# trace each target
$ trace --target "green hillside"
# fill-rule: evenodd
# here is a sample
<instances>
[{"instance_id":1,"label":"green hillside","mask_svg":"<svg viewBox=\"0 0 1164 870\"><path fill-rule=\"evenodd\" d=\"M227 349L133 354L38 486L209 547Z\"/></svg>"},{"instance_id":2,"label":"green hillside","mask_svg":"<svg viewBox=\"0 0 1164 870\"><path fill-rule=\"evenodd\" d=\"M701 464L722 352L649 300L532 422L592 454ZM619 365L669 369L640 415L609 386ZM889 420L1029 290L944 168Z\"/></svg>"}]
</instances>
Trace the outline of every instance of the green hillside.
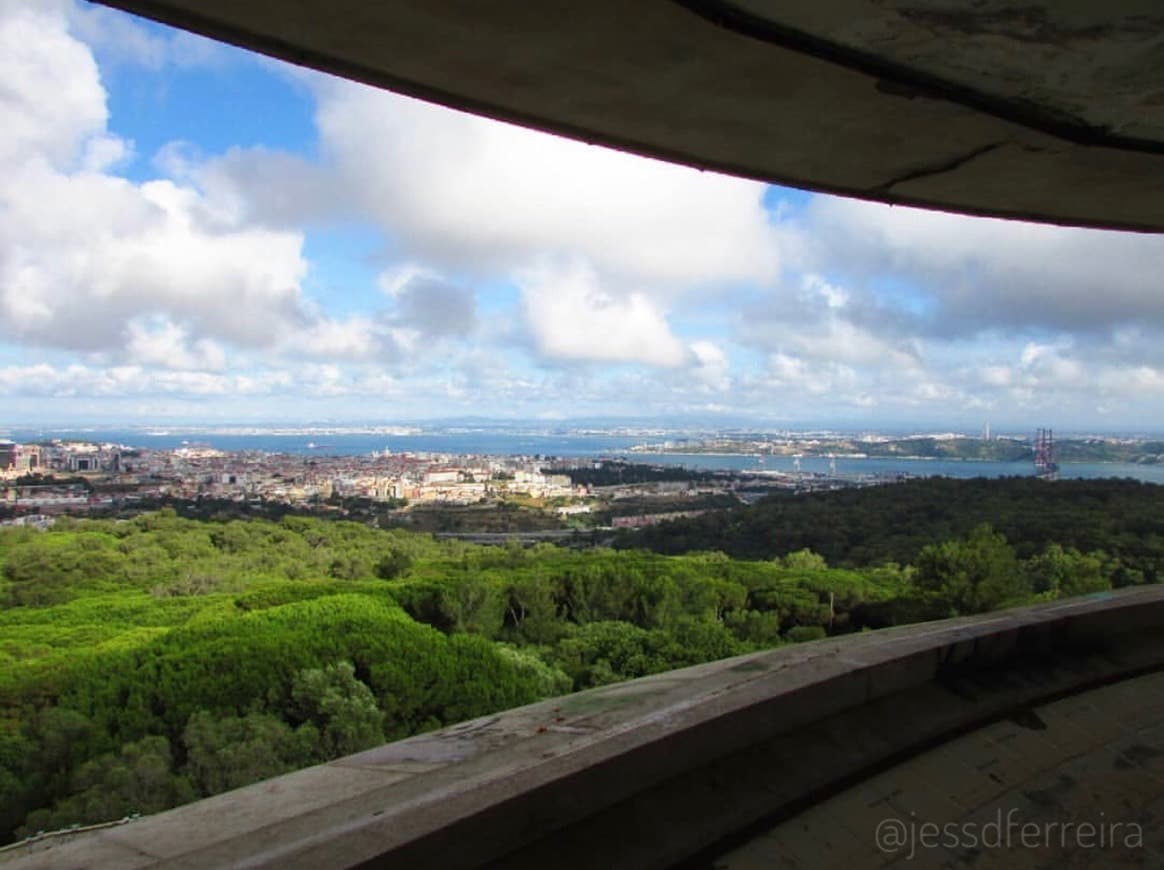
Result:
<instances>
[{"instance_id":1,"label":"green hillside","mask_svg":"<svg viewBox=\"0 0 1164 870\"><path fill-rule=\"evenodd\" d=\"M733 559L711 549L671 556L637 550L488 547L317 519L195 521L165 510L128 520L60 521L50 530L0 529L0 842L55 828L154 811L394 739L549 696L789 642L1102 589L1147 577L1146 560L1156 558L1154 525L1135 531L1135 522L1152 514L1129 498L1102 500L1096 501L1128 512L1098 532L1103 548L1017 539L1015 547L989 526L931 522L911 535L912 558L895 563L866 556L827 560L802 546ZM718 531L729 548L740 547L767 514L727 512L732 524ZM824 494L798 503L806 517L848 517ZM899 501L898 523L918 513L905 486L878 490ZM1120 535L1143 534L1150 543L1138 554ZM1145 504L1155 505L1155 488L1143 489ZM819 539L826 548L838 547L835 535ZM666 528L641 541L657 544Z\"/></svg>"}]
</instances>

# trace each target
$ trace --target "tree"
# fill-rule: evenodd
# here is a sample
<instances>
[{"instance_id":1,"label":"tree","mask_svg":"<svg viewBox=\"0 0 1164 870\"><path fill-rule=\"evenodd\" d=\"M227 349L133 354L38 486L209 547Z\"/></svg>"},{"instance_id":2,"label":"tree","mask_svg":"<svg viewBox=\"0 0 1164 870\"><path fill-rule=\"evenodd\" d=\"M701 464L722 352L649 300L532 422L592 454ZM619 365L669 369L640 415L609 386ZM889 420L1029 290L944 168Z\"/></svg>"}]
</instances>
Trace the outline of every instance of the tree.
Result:
<instances>
[{"instance_id":1,"label":"tree","mask_svg":"<svg viewBox=\"0 0 1164 870\"><path fill-rule=\"evenodd\" d=\"M367 579L377 575L375 568L370 557L363 553L337 555L332 559L328 567L328 575L336 579L353 580Z\"/></svg>"},{"instance_id":2,"label":"tree","mask_svg":"<svg viewBox=\"0 0 1164 870\"><path fill-rule=\"evenodd\" d=\"M399 550L391 550L386 555L382 556L376 564L375 573L380 579L389 580L399 577L408 571L412 565L412 560L409 555Z\"/></svg>"},{"instance_id":3,"label":"tree","mask_svg":"<svg viewBox=\"0 0 1164 870\"><path fill-rule=\"evenodd\" d=\"M208 796L275 776L310 764L319 759L319 731L311 724L295 729L277 717L270 714L253 711L244 716L215 717L203 709L192 715L182 735L187 757L185 772L200 796Z\"/></svg>"},{"instance_id":4,"label":"tree","mask_svg":"<svg viewBox=\"0 0 1164 870\"><path fill-rule=\"evenodd\" d=\"M455 631L481 634L486 637L495 637L503 625L505 604L495 586L485 576L473 575L446 582L441 591L441 607L449 617Z\"/></svg>"},{"instance_id":5,"label":"tree","mask_svg":"<svg viewBox=\"0 0 1164 870\"><path fill-rule=\"evenodd\" d=\"M920 588L931 594L939 607L953 613L979 613L1022 602L1032 597L1032 588L1005 536L995 532L988 523L975 528L968 539L924 547L917 557L915 581Z\"/></svg>"},{"instance_id":6,"label":"tree","mask_svg":"<svg viewBox=\"0 0 1164 870\"><path fill-rule=\"evenodd\" d=\"M160 736L150 736L123 746L118 752L105 754L82 765L73 776L69 795L55 804L51 810L41 809L30 814L21 833L27 836L37 831L112 820L135 814L145 814L158 812L194 799L195 794L188 780L173 773L169 740Z\"/></svg>"},{"instance_id":7,"label":"tree","mask_svg":"<svg viewBox=\"0 0 1164 870\"><path fill-rule=\"evenodd\" d=\"M505 626L512 635L528 643L552 643L558 640L566 630L566 624L557 617L557 606L552 585L544 576L516 576L503 589L505 608Z\"/></svg>"},{"instance_id":8,"label":"tree","mask_svg":"<svg viewBox=\"0 0 1164 870\"><path fill-rule=\"evenodd\" d=\"M354 665L346 660L322 668L302 670L295 676L291 690L292 714L297 720L312 724L320 734L320 749L324 758L329 759L350 754L384 743L384 717L370 688L356 678Z\"/></svg>"},{"instance_id":9,"label":"tree","mask_svg":"<svg viewBox=\"0 0 1164 870\"><path fill-rule=\"evenodd\" d=\"M757 647L765 648L781 644L784 640L781 631L781 622L778 614L761 612L756 610L736 610L727 615L724 623L740 640Z\"/></svg>"},{"instance_id":10,"label":"tree","mask_svg":"<svg viewBox=\"0 0 1164 870\"><path fill-rule=\"evenodd\" d=\"M46 799L50 799L65 792L74 769L98 752L109 747L109 742L88 717L68 707L58 706L43 709L34 715L21 730L29 751L25 761L26 785Z\"/></svg>"},{"instance_id":11,"label":"tree","mask_svg":"<svg viewBox=\"0 0 1164 870\"><path fill-rule=\"evenodd\" d=\"M1027 560L1023 567L1034 592L1051 597L1068 597L1111 588L1110 570L1102 553L1085 555L1073 548L1065 548L1056 543L1048 545L1043 552Z\"/></svg>"},{"instance_id":12,"label":"tree","mask_svg":"<svg viewBox=\"0 0 1164 870\"><path fill-rule=\"evenodd\" d=\"M676 648L668 649L670 638L665 632L647 630L626 622L605 621L589 623L580 627L574 634L559 643L554 653L555 662L573 679L575 690L642 676L666 670L671 666L669 653L677 653Z\"/></svg>"},{"instance_id":13,"label":"tree","mask_svg":"<svg viewBox=\"0 0 1164 870\"><path fill-rule=\"evenodd\" d=\"M18 826L30 809L38 805L40 801L34 792L28 769L32 746L29 740L21 734L9 734L0 732L0 845L5 842L7 834Z\"/></svg>"},{"instance_id":14,"label":"tree","mask_svg":"<svg viewBox=\"0 0 1164 870\"><path fill-rule=\"evenodd\" d=\"M829 567L825 559L808 548L804 548L788 554L778 561L786 569L797 571L814 572L825 570Z\"/></svg>"},{"instance_id":15,"label":"tree","mask_svg":"<svg viewBox=\"0 0 1164 870\"><path fill-rule=\"evenodd\" d=\"M737 639L727 627L717 621L684 617L679 619L670 632L677 649L672 655L667 667L682 667L729 657L747 652L748 648Z\"/></svg>"},{"instance_id":16,"label":"tree","mask_svg":"<svg viewBox=\"0 0 1164 870\"><path fill-rule=\"evenodd\" d=\"M800 625L791 627L785 634L785 638L790 642L797 643L821 639L827 636L826 632L823 626L807 626Z\"/></svg>"},{"instance_id":17,"label":"tree","mask_svg":"<svg viewBox=\"0 0 1164 870\"><path fill-rule=\"evenodd\" d=\"M76 597L83 588L97 582L114 580L120 576L124 558L114 547L112 538L90 534L67 533L68 537L34 539L10 552L5 561L3 575L10 585L5 596L9 605L40 607L61 603Z\"/></svg>"}]
</instances>

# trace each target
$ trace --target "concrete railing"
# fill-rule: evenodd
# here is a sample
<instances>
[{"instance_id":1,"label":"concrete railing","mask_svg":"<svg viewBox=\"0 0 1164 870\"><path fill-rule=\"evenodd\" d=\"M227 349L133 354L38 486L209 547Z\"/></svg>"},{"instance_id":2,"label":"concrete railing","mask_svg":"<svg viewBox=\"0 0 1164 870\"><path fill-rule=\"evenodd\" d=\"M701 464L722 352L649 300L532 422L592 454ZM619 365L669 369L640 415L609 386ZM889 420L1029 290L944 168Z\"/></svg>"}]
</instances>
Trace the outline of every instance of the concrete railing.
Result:
<instances>
[{"instance_id":1,"label":"concrete railing","mask_svg":"<svg viewBox=\"0 0 1164 870\"><path fill-rule=\"evenodd\" d=\"M0 860L6 868L271 867L667 867L689 860L756 825L770 823L922 749L1037 703L1164 667L1164 587L1143 587L1015 610L835 638L739 657L561 697L397 742L111 828L22 846Z\"/></svg>"}]
</instances>

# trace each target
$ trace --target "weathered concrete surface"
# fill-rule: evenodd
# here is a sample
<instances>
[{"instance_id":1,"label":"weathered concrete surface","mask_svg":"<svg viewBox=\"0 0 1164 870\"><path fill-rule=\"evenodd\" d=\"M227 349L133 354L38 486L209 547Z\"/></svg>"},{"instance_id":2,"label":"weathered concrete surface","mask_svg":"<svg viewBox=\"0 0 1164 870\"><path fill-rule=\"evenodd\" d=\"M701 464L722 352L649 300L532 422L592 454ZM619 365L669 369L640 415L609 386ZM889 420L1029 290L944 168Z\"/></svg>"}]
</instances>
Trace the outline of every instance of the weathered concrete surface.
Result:
<instances>
[{"instance_id":1,"label":"weathered concrete surface","mask_svg":"<svg viewBox=\"0 0 1164 870\"><path fill-rule=\"evenodd\" d=\"M720 870L816 870L833 867L1088 867L1164 867L1164 827L1159 823L1164 805L1164 673L1157 672L1086 692L1028 710L951 741L901 763L787 819L703 865Z\"/></svg>"},{"instance_id":2,"label":"weathered concrete surface","mask_svg":"<svg viewBox=\"0 0 1164 870\"><path fill-rule=\"evenodd\" d=\"M1029 705L1164 666L1164 587L1147 587L995 614L849 636L721 661L547 701L395 743L100 832L33 844L1 861L6 868L205 867L665 867L687 859L750 826L818 801L869 772Z\"/></svg>"},{"instance_id":3,"label":"weathered concrete surface","mask_svg":"<svg viewBox=\"0 0 1164 870\"><path fill-rule=\"evenodd\" d=\"M541 0L384 0L98 0L291 61L459 108L682 163L808 188L957 211L1098 226L1164 231L1164 9L1157 0L858 0Z\"/></svg>"}]
</instances>

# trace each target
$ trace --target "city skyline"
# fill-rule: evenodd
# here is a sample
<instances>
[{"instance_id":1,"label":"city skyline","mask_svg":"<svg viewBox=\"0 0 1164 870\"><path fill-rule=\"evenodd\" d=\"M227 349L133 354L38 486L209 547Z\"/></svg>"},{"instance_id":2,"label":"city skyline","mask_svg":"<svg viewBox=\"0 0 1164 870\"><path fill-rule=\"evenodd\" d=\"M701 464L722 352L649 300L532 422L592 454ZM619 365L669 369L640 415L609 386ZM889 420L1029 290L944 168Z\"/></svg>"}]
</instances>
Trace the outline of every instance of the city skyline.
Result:
<instances>
[{"instance_id":1,"label":"city skyline","mask_svg":"<svg viewBox=\"0 0 1164 870\"><path fill-rule=\"evenodd\" d=\"M0 202L0 423L345 420L410 421L468 416L552 420L668 417L790 426L961 428L1154 431L1164 417L1164 293L1164 237L1062 228L881 206L705 173L488 121L310 72L96 7L60 0L0 0L0 70L14 87L0 95L0 166L7 180Z\"/></svg>"}]
</instances>

